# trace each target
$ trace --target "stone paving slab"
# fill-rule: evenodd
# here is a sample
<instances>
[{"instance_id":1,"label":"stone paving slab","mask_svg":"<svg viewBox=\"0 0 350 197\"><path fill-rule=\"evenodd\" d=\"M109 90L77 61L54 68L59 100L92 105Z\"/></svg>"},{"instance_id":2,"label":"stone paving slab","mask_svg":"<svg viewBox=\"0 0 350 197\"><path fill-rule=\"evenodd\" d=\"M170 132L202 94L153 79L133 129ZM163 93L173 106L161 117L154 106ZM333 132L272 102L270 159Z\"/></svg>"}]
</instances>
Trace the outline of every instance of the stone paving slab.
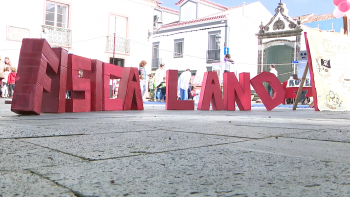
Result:
<instances>
[{"instance_id":1,"label":"stone paving slab","mask_svg":"<svg viewBox=\"0 0 350 197\"><path fill-rule=\"evenodd\" d=\"M96 195L101 196L189 196L192 194L199 196L327 196L350 196L350 170L347 163L336 162L328 163L310 158L273 154L253 151L239 150L231 145L215 146L132 157L111 160L97 161L70 166L44 167L31 170L58 183L88 196Z\"/></svg>"},{"instance_id":2,"label":"stone paving slab","mask_svg":"<svg viewBox=\"0 0 350 197\"><path fill-rule=\"evenodd\" d=\"M350 150L350 143L342 143L322 141L310 140L299 139L279 137L277 138L271 138L259 140L254 140L233 144L232 146L246 150L287 156L296 157L311 158L330 163L331 162L350 162L350 154L348 154Z\"/></svg>"},{"instance_id":3,"label":"stone paving slab","mask_svg":"<svg viewBox=\"0 0 350 197\"><path fill-rule=\"evenodd\" d=\"M28 171L0 171L0 196L6 197L9 196L53 196L72 197L76 196L72 191L66 188L59 186L52 182L37 175L33 174Z\"/></svg>"},{"instance_id":4,"label":"stone paving slab","mask_svg":"<svg viewBox=\"0 0 350 197\"><path fill-rule=\"evenodd\" d=\"M42 120L23 120L15 123L14 125L12 121L0 121L0 138L15 138L38 137L50 136L73 135L96 134L101 133L131 132L137 131L154 130L154 127L151 125L149 126L131 122L124 121L118 118L97 119L92 116L88 119L82 119L78 120L74 119Z\"/></svg>"},{"instance_id":5,"label":"stone paving slab","mask_svg":"<svg viewBox=\"0 0 350 197\"><path fill-rule=\"evenodd\" d=\"M77 136L57 137L24 139L24 141L57 150L59 151L88 159L95 160L121 157L144 154L147 153L161 152L191 148L196 147L206 146L244 141L246 139L199 134L185 133L166 131L143 131L141 132L118 133L108 134Z\"/></svg>"},{"instance_id":6,"label":"stone paving slab","mask_svg":"<svg viewBox=\"0 0 350 197\"><path fill-rule=\"evenodd\" d=\"M226 122L222 123L217 124L217 123L208 124L202 123L195 124L185 123L173 124L168 130L175 131L179 131L191 133L196 133L216 135L249 138L256 139L261 138L265 138L275 136L280 136L286 134L292 134L296 133L307 132L311 130L291 129L285 129L276 127L250 126L242 126ZM189 128L197 128L195 129L187 129Z\"/></svg>"},{"instance_id":7,"label":"stone paving slab","mask_svg":"<svg viewBox=\"0 0 350 197\"><path fill-rule=\"evenodd\" d=\"M301 139L318 140L326 141L343 142L350 143L350 131L348 128L347 130L340 128L339 129L337 126L335 130L323 129L319 131L311 131L303 133L299 133L287 134L283 136L285 137L297 138Z\"/></svg>"},{"instance_id":8,"label":"stone paving slab","mask_svg":"<svg viewBox=\"0 0 350 197\"><path fill-rule=\"evenodd\" d=\"M47 166L69 164L83 162L83 160L75 157L60 153L56 151L31 144L23 141L17 140L6 140L2 139L0 142L0 170L15 170L32 168L42 166Z\"/></svg>"}]
</instances>

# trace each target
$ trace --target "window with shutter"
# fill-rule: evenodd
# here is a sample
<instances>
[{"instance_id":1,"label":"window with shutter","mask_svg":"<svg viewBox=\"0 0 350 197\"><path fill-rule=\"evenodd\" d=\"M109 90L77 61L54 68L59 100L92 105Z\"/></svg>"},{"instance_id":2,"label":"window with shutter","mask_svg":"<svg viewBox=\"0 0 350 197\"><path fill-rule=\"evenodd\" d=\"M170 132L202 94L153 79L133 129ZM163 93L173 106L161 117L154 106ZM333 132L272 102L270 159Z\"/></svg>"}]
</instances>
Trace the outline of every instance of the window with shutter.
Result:
<instances>
[{"instance_id":1,"label":"window with shutter","mask_svg":"<svg viewBox=\"0 0 350 197\"><path fill-rule=\"evenodd\" d=\"M174 41L174 57L177 58L183 57L184 45L184 39L177 39L175 40Z\"/></svg>"},{"instance_id":2,"label":"window with shutter","mask_svg":"<svg viewBox=\"0 0 350 197\"><path fill-rule=\"evenodd\" d=\"M68 5L56 3L55 2L47 1L46 6L45 24L47 25L64 28L68 28Z\"/></svg>"}]
</instances>

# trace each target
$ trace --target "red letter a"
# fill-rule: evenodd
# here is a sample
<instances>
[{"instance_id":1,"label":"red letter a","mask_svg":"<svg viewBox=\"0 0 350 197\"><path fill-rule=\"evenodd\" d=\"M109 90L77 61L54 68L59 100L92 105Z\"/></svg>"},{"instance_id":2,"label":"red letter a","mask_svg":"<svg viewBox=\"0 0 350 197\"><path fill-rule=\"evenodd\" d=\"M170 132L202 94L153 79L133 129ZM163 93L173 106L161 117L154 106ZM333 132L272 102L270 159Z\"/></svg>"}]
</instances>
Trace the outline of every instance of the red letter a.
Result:
<instances>
[{"instance_id":1,"label":"red letter a","mask_svg":"<svg viewBox=\"0 0 350 197\"><path fill-rule=\"evenodd\" d=\"M238 106L241 111L247 111L251 110L251 101L250 80L250 73L240 73L239 76L240 80L239 83L236 77L234 72L227 72L223 75L224 77L224 99L225 109L231 111L235 111L235 103L236 101Z\"/></svg>"},{"instance_id":2,"label":"red letter a","mask_svg":"<svg viewBox=\"0 0 350 197\"><path fill-rule=\"evenodd\" d=\"M123 76L120 82L119 88L118 91L118 99L122 99L123 101L123 106L124 110L143 110L143 103L139 79L138 70L137 68L129 67L124 67L123 70Z\"/></svg>"},{"instance_id":3,"label":"red letter a","mask_svg":"<svg viewBox=\"0 0 350 197\"><path fill-rule=\"evenodd\" d=\"M176 70L169 70L167 71L166 84L166 110L194 110L194 102L193 100L189 100L183 101L177 100L177 90L178 82L177 84L178 78L178 71Z\"/></svg>"},{"instance_id":4,"label":"red letter a","mask_svg":"<svg viewBox=\"0 0 350 197\"><path fill-rule=\"evenodd\" d=\"M51 80L46 73L57 73L59 65L59 59L49 45L46 40L42 39L23 39L22 44L19 60L18 71L16 79L16 86L12 102L11 110L18 114L32 114L39 115L41 112L43 91L51 92Z\"/></svg>"},{"instance_id":5,"label":"red letter a","mask_svg":"<svg viewBox=\"0 0 350 197\"><path fill-rule=\"evenodd\" d=\"M276 107L284 101L285 91L283 87L278 79L274 74L267 72L262 72L251 80L251 84L262 101L268 111L270 111ZM268 82L273 90L274 90L274 96L272 99L271 97L265 88L263 84L263 82Z\"/></svg>"},{"instance_id":6,"label":"red letter a","mask_svg":"<svg viewBox=\"0 0 350 197\"><path fill-rule=\"evenodd\" d=\"M199 103L197 109L200 110L209 110L210 108L210 103L211 101L212 105L213 110L224 110L224 105L222 97L222 93L220 89L220 86L217 74L216 72L206 72L204 75L201 92L200 95Z\"/></svg>"}]
</instances>

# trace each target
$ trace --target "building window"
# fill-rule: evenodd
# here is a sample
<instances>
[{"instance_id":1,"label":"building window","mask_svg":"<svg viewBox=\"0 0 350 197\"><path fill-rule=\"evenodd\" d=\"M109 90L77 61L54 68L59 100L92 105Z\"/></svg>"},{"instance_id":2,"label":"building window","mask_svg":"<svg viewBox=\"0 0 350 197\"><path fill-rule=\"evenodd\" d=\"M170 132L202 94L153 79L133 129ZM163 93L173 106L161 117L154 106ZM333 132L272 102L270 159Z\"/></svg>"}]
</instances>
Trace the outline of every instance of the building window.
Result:
<instances>
[{"instance_id":1,"label":"building window","mask_svg":"<svg viewBox=\"0 0 350 197\"><path fill-rule=\"evenodd\" d=\"M155 10L155 14L153 19L153 23L154 25L153 26L157 28L157 24L162 22L162 12L157 10Z\"/></svg>"},{"instance_id":2,"label":"building window","mask_svg":"<svg viewBox=\"0 0 350 197\"><path fill-rule=\"evenodd\" d=\"M48 1L47 0L46 6L46 10L45 25L55 26L56 27L67 28L68 26L68 5L56 3Z\"/></svg>"},{"instance_id":3,"label":"building window","mask_svg":"<svg viewBox=\"0 0 350 197\"><path fill-rule=\"evenodd\" d=\"M109 22L109 35L114 35L112 34L116 33L116 36L123 38L127 38L128 37L127 33L128 23L128 18L123 16L115 15L110 15Z\"/></svg>"},{"instance_id":4,"label":"building window","mask_svg":"<svg viewBox=\"0 0 350 197\"><path fill-rule=\"evenodd\" d=\"M177 58L181 58L183 57L184 47L184 39L178 39L174 40L174 57Z\"/></svg>"},{"instance_id":5,"label":"building window","mask_svg":"<svg viewBox=\"0 0 350 197\"><path fill-rule=\"evenodd\" d=\"M124 61L126 60L119 58L114 58L114 65L121 66L119 67L124 67ZM113 57L110 57L110 61L109 59L110 64L113 64Z\"/></svg>"},{"instance_id":6,"label":"building window","mask_svg":"<svg viewBox=\"0 0 350 197\"><path fill-rule=\"evenodd\" d=\"M181 5L180 11L181 11L180 15L180 19L181 21L185 21L192 20L197 18L197 3L196 3L189 1L186 3L182 6Z\"/></svg>"},{"instance_id":7,"label":"building window","mask_svg":"<svg viewBox=\"0 0 350 197\"><path fill-rule=\"evenodd\" d=\"M207 63L220 62L220 49L218 43L216 41L216 36L217 34L221 34L221 31L211 31L213 32L208 32L208 42L207 59Z\"/></svg>"},{"instance_id":8,"label":"building window","mask_svg":"<svg viewBox=\"0 0 350 197\"><path fill-rule=\"evenodd\" d=\"M109 34L107 38L106 52L111 52L115 51L117 53L126 54L130 54L130 39L128 39L128 17L119 15L117 14L110 14L109 17L109 25L108 34ZM115 37L114 39L114 35L115 33Z\"/></svg>"}]
</instances>

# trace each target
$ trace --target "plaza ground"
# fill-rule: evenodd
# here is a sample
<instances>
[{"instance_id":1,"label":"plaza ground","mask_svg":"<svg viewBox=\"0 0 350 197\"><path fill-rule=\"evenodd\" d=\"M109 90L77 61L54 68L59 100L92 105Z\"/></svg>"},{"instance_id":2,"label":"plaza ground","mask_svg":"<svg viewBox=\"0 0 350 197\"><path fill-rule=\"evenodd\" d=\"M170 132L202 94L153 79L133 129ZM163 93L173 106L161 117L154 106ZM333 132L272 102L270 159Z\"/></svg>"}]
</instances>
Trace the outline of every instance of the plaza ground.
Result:
<instances>
[{"instance_id":1,"label":"plaza ground","mask_svg":"<svg viewBox=\"0 0 350 197\"><path fill-rule=\"evenodd\" d=\"M166 111L164 105L145 104L145 111L100 112L82 113L44 114L37 116L18 116L10 111L10 105L5 105L4 100L0 98L0 196L138 196L350 196L350 190L350 143L349 112L316 112L312 109L300 109L293 111L289 108L277 108L269 113L264 107L253 107L251 111L242 112L214 111Z\"/></svg>"}]
</instances>

